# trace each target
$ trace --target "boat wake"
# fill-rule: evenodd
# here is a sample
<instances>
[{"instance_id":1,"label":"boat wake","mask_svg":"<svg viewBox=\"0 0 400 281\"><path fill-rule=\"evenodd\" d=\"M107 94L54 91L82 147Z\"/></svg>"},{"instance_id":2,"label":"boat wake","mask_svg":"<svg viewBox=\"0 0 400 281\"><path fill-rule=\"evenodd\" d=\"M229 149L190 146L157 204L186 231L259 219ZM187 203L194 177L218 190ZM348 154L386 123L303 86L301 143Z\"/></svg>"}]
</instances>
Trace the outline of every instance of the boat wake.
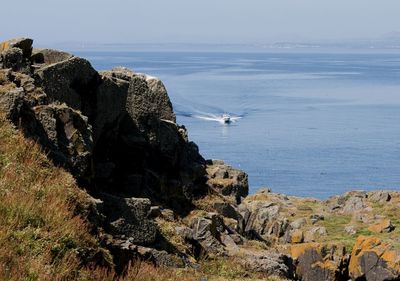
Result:
<instances>
[{"instance_id":1,"label":"boat wake","mask_svg":"<svg viewBox=\"0 0 400 281\"><path fill-rule=\"evenodd\" d=\"M214 121L218 122L222 124L229 124L237 121L243 117L241 116L233 116L229 114L216 115L212 114L207 114L209 115L193 115L194 118L196 118L208 121Z\"/></svg>"}]
</instances>

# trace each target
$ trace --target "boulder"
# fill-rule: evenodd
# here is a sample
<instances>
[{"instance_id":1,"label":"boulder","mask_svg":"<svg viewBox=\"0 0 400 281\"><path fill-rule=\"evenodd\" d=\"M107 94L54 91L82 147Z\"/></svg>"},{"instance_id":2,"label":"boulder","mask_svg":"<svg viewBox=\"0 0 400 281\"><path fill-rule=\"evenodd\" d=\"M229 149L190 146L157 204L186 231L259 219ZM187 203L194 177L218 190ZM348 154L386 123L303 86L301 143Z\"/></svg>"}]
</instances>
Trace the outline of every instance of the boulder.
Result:
<instances>
[{"instance_id":1,"label":"boulder","mask_svg":"<svg viewBox=\"0 0 400 281\"><path fill-rule=\"evenodd\" d=\"M128 113L132 118L138 127L143 130L151 126L153 122L157 123L161 120L170 121L168 122L176 123L176 118L172 108L172 104L167 94L166 88L161 81L157 78L141 74L136 74L131 77L128 92L128 96L126 108Z\"/></svg>"},{"instance_id":2,"label":"boulder","mask_svg":"<svg viewBox=\"0 0 400 281\"><path fill-rule=\"evenodd\" d=\"M266 240L274 231L272 227L275 222L279 217L279 212L280 208L277 204L272 202L256 201L246 201L238 207L244 220L239 224L239 231L249 238L254 238L262 240ZM277 230L274 235L282 232Z\"/></svg>"},{"instance_id":3,"label":"boulder","mask_svg":"<svg viewBox=\"0 0 400 281\"><path fill-rule=\"evenodd\" d=\"M334 197L328 200L327 202L330 206L331 210L339 212L343 214L353 214L360 211L364 210L367 206L367 192L363 191L350 191L352 192L348 192L343 195Z\"/></svg>"},{"instance_id":4,"label":"boulder","mask_svg":"<svg viewBox=\"0 0 400 281\"><path fill-rule=\"evenodd\" d=\"M21 88L15 88L15 85L11 85L13 86L10 86L5 90L0 91L0 108L1 112L5 113L7 119L8 119L15 123L18 122L18 118L20 117L20 113L22 108L24 104L24 99L25 93L23 89Z\"/></svg>"},{"instance_id":5,"label":"boulder","mask_svg":"<svg viewBox=\"0 0 400 281\"><path fill-rule=\"evenodd\" d=\"M304 232L304 242L314 242L318 240L320 238L327 235L327 231L325 227L314 227Z\"/></svg>"},{"instance_id":6,"label":"boulder","mask_svg":"<svg viewBox=\"0 0 400 281\"><path fill-rule=\"evenodd\" d=\"M242 198L246 197L248 194L248 177L246 173L240 170L232 168L231 166L225 165L222 161L214 160L208 160L206 168L208 180L207 183L213 189L225 196L231 196L235 198L238 204L240 203Z\"/></svg>"},{"instance_id":7,"label":"boulder","mask_svg":"<svg viewBox=\"0 0 400 281\"><path fill-rule=\"evenodd\" d=\"M390 219L383 219L378 222L369 226L368 229L369 230L372 232L379 233L387 233L393 231L395 228Z\"/></svg>"},{"instance_id":8,"label":"boulder","mask_svg":"<svg viewBox=\"0 0 400 281\"><path fill-rule=\"evenodd\" d=\"M346 280L347 275L346 270L348 262L348 256L345 252L344 248L333 245L331 246L314 243L307 243L303 244L299 244L291 246L291 257L293 258L296 269L296 275L297 279L307 281L313 281L320 280L329 281Z\"/></svg>"},{"instance_id":9,"label":"boulder","mask_svg":"<svg viewBox=\"0 0 400 281\"><path fill-rule=\"evenodd\" d=\"M391 196L389 192L387 191L372 191L374 192L369 192L368 195L369 200L374 201L372 202L377 202L384 203L388 202L391 200Z\"/></svg>"},{"instance_id":10,"label":"boulder","mask_svg":"<svg viewBox=\"0 0 400 281\"><path fill-rule=\"evenodd\" d=\"M383 241L376 237L359 236L354 246L351 254L350 263L348 268L350 277L354 280L379 281L400 280L400 253L394 249L392 245Z\"/></svg>"},{"instance_id":11,"label":"boulder","mask_svg":"<svg viewBox=\"0 0 400 281\"><path fill-rule=\"evenodd\" d=\"M244 252L239 260L249 272L258 272L262 273L266 275L270 275L279 276L287 278L293 278L292 266L292 262L290 258L284 255L271 250L270 251L254 252Z\"/></svg>"},{"instance_id":12,"label":"boulder","mask_svg":"<svg viewBox=\"0 0 400 281\"><path fill-rule=\"evenodd\" d=\"M221 255L225 255L227 254L221 241L221 233L225 230L225 226L222 218L215 214L210 214L206 217L196 217L192 220L191 225L193 232L193 240L198 241L203 248L203 252L207 254Z\"/></svg>"},{"instance_id":13,"label":"boulder","mask_svg":"<svg viewBox=\"0 0 400 281\"><path fill-rule=\"evenodd\" d=\"M0 43L0 53L7 50L14 48L17 48L21 50L23 55L25 58L29 58L31 56L33 40L29 38L16 38L18 39L13 39L5 41Z\"/></svg>"},{"instance_id":14,"label":"boulder","mask_svg":"<svg viewBox=\"0 0 400 281\"><path fill-rule=\"evenodd\" d=\"M19 71L25 73L29 73L30 71L29 61L25 58L24 57L23 52L21 49L13 47L13 48L6 49L5 51L1 52L1 59L3 63L3 68L10 68L14 71Z\"/></svg>"},{"instance_id":15,"label":"boulder","mask_svg":"<svg viewBox=\"0 0 400 281\"><path fill-rule=\"evenodd\" d=\"M104 203L104 211L107 223L106 228L112 234L117 237L123 237L127 239L132 243L138 245L150 245L155 242L157 230L155 224L147 218L152 204L149 199L141 198L124 198L115 196L108 194L102 194L101 197Z\"/></svg>"},{"instance_id":16,"label":"boulder","mask_svg":"<svg viewBox=\"0 0 400 281\"><path fill-rule=\"evenodd\" d=\"M96 88L100 77L87 60L76 57L71 57L71 58L52 64L41 67L35 70L35 81L41 86L48 97L49 102L66 103L66 105L80 111L86 116L90 118L94 115L94 105L96 101Z\"/></svg>"}]
</instances>

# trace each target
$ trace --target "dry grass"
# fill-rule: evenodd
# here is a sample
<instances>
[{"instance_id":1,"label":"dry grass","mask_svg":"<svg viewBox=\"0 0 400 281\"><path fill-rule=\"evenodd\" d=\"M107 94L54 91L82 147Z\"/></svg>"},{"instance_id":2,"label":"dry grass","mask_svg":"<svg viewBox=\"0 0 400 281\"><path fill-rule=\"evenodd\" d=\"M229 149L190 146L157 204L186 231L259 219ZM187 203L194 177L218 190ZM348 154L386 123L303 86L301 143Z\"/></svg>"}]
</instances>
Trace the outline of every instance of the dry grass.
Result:
<instances>
[{"instance_id":1,"label":"dry grass","mask_svg":"<svg viewBox=\"0 0 400 281\"><path fill-rule=\"evenodd\" d=\"M83 251L94 253L103 251L98 245L96 239L90 235L84 220L74 214L74 204L84 196L83 192L78 189L72 176L61 169L53 166L46 158L35 143L27 140L0 116L0 260L0 279L9 280L55 280L59 279L74 280L80 276L79 270L82 262L80 255Z\"/></svg>"},{"instance_id":2,"label":"dry grass","mask_svg":"<svg viewBox=\"0 0 400 281\"><path fill-rule=\"evenodd\" d=\"M106 268L96 267L92 264L83 265L80 253L86 250L92 253L102 253L103 257L110 262L110 257L107 251L99 247L96 237L89 234L89 230L83 219L75 214L77 204L87 195L77 187L72 176L62 169L53 166L35 143L24 138L22 134L13 128L4 118L0 116L0 280L22 280L26 281L45 280L76 280L111 281L118 280L157 281L176 280L199 281L203 276L208 280L280 280L270 279L257 275L249 275L245 268L231 259L215 259L200 261L201 268L197 270L191 269L175 269L153 266L143 262L133 262L125 278L117 278L112 271ZM158 221L166 235L174 236L173 228L168 226L168 222ZM183 242L176 240L176 245Z\"/></svg>"}]
</instances>

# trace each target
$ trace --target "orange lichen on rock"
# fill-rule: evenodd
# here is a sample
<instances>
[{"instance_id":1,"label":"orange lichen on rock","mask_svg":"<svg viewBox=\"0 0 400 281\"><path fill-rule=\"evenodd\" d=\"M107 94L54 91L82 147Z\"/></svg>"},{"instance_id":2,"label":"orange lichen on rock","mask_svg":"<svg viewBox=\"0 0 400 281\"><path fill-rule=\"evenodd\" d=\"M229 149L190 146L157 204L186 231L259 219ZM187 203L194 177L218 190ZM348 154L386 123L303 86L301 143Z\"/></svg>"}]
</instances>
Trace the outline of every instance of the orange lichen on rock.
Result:
<instances>
[{"instance_id":1,"label":"orange lichen on rock","mask_svg":"<svg viewBox=\"0 0 400 281\"><path fill-rule=\"evenodd\" d=\"M303 254L308 250L314 249L318 252L320 251L321 245L318 243L306 243L302 244L292 245L290 248L290 254L293 259L296 259Z\"/></svg>"},{"instance_id":2,"label":"orange lichen on rock","mask_svg":"<svg viewBox=\"0 0 400 281\"><path fill-rule=\"evenodd\" d=\"M291 243L293 244L302 243L304 239L304 235L303 231L302 231L298 229L296 230L294 230L291 237Z\"/></svg>"},{"instance_id":3,"label":"orange lichen on rock","mask_svg":"<svg viewBox=\"0 0 400 281\"><path fill-rule=\"evenodd\" d=\"M391 278L396 278L400 277L400 254L394 250L392 245L384 242L380 239L376 237L359 236L353 249L350 260L349 267L349 274L353 279L366 278L369 273L374 271L370 268L366 268L366 264L374 264L374 267L379 267L379 272L383 272Z\"/></svg>"}]
</instances>

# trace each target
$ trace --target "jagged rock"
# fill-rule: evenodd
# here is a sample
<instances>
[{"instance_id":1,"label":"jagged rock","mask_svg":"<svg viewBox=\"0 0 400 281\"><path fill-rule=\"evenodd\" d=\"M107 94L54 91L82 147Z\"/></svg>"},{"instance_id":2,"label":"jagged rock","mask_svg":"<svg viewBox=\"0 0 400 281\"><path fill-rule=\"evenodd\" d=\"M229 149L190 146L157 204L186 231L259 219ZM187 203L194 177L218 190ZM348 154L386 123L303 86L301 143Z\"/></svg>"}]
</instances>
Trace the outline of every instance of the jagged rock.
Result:
<instances>
[{"instance_id":1,"label":"jagged rock","mask_svg":"<svg viewBox=\"0 0 400 281\"><path fill-rule=\"evenodd\" d=\"M369 230L376 233L387 233L393 231L395 228L390 219L384 219L374 224L369 226L368 229Z\"/></svg>"},{"instance_id":2,"label":"jagged rock","mask_svg":"<svg viewBox=\"0 0 400 281\"><path fill-rule=\"evenodd\" d=\"M240 250L240 249L231 236L227 234L223 234L221 237L221 241L224 245L228 255L230 256L234 256L238 254Z\"/></svg>"},{"instance_id":3,"label":"jagged rock","mask_svg":"<svg viewBox=\"0 0 400 281\"><path fill-rule=\"evenodd\" d=\"M279 238L282 237L290 226L287 218L282 219L284 220L278 220L273 223L268 232L268 234L277 237L275 238Z\"/></svg>"},{"instance_id":4,"label":"jagged rock","mask_svg":"<svg viewBox=\"0 0 400 281\"><path fill-rule=\"evenodd\" d=\"M38 68L35 72L35 80L43 89L47 95L50 102L54 102L65 103L74 109L79 110L87 117L91 118L94 113L93 110L96 99L96 95L95 91L99 80L99 75L93 68L87 60L76 57L72 57L66 60L65 60Z\"/></svg>"},{"instance_id":5,"label":"jagged rock","mask_svg":"<svg viewBox=\"0 0 400 281\"><path fill-rule=\"evenodd\" d=\"M400 280L400 257L399 252L395 251L391 245L383 242L378 237L369 237L361 236L358 237L355 245L354 245L350 260L349 268L348 268L350 277L354 280L379 281Z\"/></svg>"},{"instance_id":6,"label":"jagged rock","mask_svg":"<svg viewBox=\"0 0 400 281\"><path fill-rule=\"evenodd\" d=\"M191 223L191 227L193 230L193 239L199 242L204 250L204 252L209 254L226 255L226 252L221 242L221 234L224 230L224 224L222 218L215 214L211 214L207 217L197 217L193 219Z\"/></svg>"},{"instance_id":7,"label":"jagged rock","mask_svg":"<svg viewBox=\"0 0 400 281\"><path fill-rule=\"evenodd\" d=\"M155 242L157 232L155 224L147 218L151 205L150 199L140 198L125 198L113 196L109 194L102 194L102 198L104 203L104 210L108 224L106 227L113 235L122 236L128 238L131 243L139 245L150 245Z\"/></svg>"},{"instance_id":8,"label":"jagged rock","mask_svg":"<svg viewBox=\"0 0 400 281\"><path fill-rule=\"evenodd\" d=\"M389 192L387 191L373 191L375 192L370 192L368 193L368 197L371 201L383 203L389 202L391 200L391 196Z\"/></svg>"},{"instance_id":9,"label":"jagged rock","mask_svg":"<svg viewBox=\"0 0 400 281\"><path fill-rule=\"evenodd\" d=\"M240 170L235 169L230 166L226 165L221 161L215 160L209 160L207 163L207 169L208 179L207 184L212 188L220 193L225 196L233 196L237 201L237 203L240 203L242 197L246 197L248 194L248 178L247 174Z\"/></svg>"},{"instance_id":10,"label":"jagged rock","mask_svg":"<svg viewBox=\"0 0 400 281\"><path fill-rule=\"evenodd\" d=\"M246 201L245 204L240 206L241 214L243 218L244 222L243 221L244 228L242 231L246 236L260 239L264 239L269 235L268 231L272 225L279 216L279 206L275 203L271 202L257 201Z\"/></svg>"},{"instance_id":11,"label":"jagged rock","mask_svg":"<svg viewBox=\"0 0 400 281\"><path fill-rule=\"evenodd\" d=\"M34 130L38 132L44 132L40 135L35 135L39 141L49 152L51 157L56 163L69 169L78 179L82 180L87 177L90 177L92 144L91 131L91 127L88 123L87 118L83 116L78 112L64 105L44 105L33 108L37 122L33 125L38 128ZM38 127L42 128L39 131ZM34 136L32 131L32 136Z\"/></svg>"},{"instance_id":12,"label":"jagged rock","mask_svg":"<svg viewBox=\"0 0 400 281\"><path fill-rule=\"evenodd\" d=\"M363 210L367 207L366 203L367 199L367 193L364 191L351 191L353 192L348 192L343 195L339 196L337 196L327 201L331 204L330 205L331 209L334 210L341 212L339 213L348 214L352 214L361 210Z\"/></svg>"},{"instance_id":13,"label":"jagged rock","mask_svg":"<svg viewBox=\"0 0 400 281\"><path fill-rule=\"evenodd\" d=\"M348 257L343 247L329 246L323 245L316 243L306 243L304 244L299 244L291 246L291 256L294 260L296 271L296 276L299 280L310 281L322 280L329 281L346 280L346 270L348 262Z\"/></svg>"},{"instance_id":14,"label":"jagged rock","mask_svg":"<svg viewBox=\"0 0 400 281\"><path fill-rule=\"evenodd\" d=\"M14 48L17 48L21 50L25 58L29 58L31 56L32 50L32 46L33 40L29 38L16 38L18 39L13 39L5 41L0 43L0 53L7 50Z\"/></svg>"},{"instance_id":15,"label":"jagged rock","mask_svg":"<svg viewBox=\"0 0 400 281\"><path fill-rule=\"evenodd\" d=\"M175 124L176 122L175 114L173 112L172 105L166 91L165 87L161 81L157 78L145 75L136 74L131 78L128 91L127 110L129 114L137 125L141 130L150 129L153 122L157 124L161 120L169 121ZM150 142L157 141L148 133Z\"/></svg>"},{"instance_id":16,"label":"jagged rock","mask_svg":"<svg viewBox=\"0 0 400 281\"><path fill-rule=\"evenodd\" d=\"M25 94L23 89L21 88L13 88L6 91L7 92L0 93L0 109L6 116L6 118L14 122L14 123L18 121L18 119L20 116L21 108L23 107L24 103L24 98Z\"/></svg>"},{"instance_id":17,"label":"jagged rock","mask_svg":"<svg viewBox=\"0 0 400 281\"><path fill-rule=\"evenodd\" d=\"M324 227L314 227L304 232L304 242L306 243L310 242L314 242L316 241L323 236L326 236L327 234L326 228Z\"/></svg>"}]
</instances>

